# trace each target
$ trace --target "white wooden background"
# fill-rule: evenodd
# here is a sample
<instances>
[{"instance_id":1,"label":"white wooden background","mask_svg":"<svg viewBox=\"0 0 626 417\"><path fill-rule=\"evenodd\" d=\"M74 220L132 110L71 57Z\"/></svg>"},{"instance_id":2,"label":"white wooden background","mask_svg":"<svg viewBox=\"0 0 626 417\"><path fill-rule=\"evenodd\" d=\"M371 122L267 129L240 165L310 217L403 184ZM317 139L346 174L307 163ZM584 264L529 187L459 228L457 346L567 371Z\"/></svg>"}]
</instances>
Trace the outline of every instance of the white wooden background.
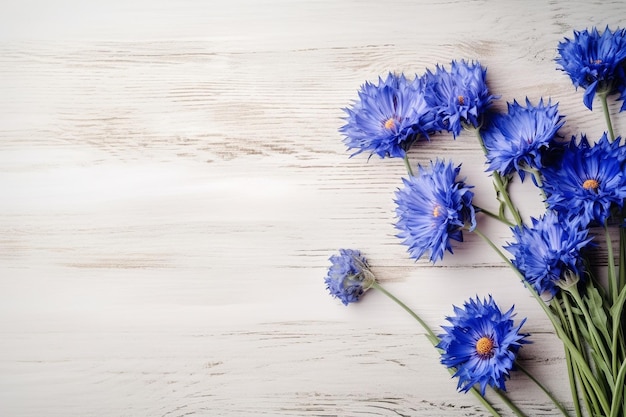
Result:
<instances>
[{"instance_id":1,"label":"white wooden background","mask_svg":"<svg viewBox=\"0 0 626 417\"><path fill-rule=\"evenodd\" d=\"M521 350L522 361L569 405L562 351L545 318L521 284L474 235L437 266L410 260L395 234L393 194L405 172L402 161L348 156L338 132L343 112L362 83L394 70L412 75L454 59L479 59L487 68L491 90L502 97L496 105L503 110L506 100L552 97L567 116L566 135L584 132L596 140L604 128L600 113L584 109L581 96L554 64L557 43L576 29L624 25L626 4L621 1L378 1L290 0L2 1L0 15L0 416L486 416L473 396L460 394L418 326L384 295L370 292L360 304L345 307L327 295L323 283L329 256L341 247L362 249L383 284L438 328L455 305L473 296L492 294L503 309L514 304L534 342ZM410 153L414 164L441 155L461 163L468 182L476 185L477 203L492 208L492 191L474 138L441 136ZM515 373L507 387L531 416L558 416L528 379ZM524 215L537 215L541 206L533 188L519 188ZM510 234L482 223L503 244ZM624 116L615 129L626 134Z\"/></svg>"}]
</instances>

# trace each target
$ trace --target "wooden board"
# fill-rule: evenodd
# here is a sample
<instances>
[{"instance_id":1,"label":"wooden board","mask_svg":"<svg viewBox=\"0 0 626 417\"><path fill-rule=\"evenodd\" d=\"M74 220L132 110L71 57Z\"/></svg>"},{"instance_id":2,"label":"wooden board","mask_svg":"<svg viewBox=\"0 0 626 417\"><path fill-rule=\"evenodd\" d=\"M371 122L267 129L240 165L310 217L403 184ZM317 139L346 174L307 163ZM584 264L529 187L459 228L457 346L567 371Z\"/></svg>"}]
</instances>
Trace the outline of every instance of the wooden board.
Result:
<instances>
[{"instance_id":1,"label":"wooden board","mask_svg":"<svg viewBox=\"0 0 626 417\"><path fill-rule=\"evenodd\" d=\"M620 1L341 1L150 1L4 1L0 8L0 356L0 415L7 416L433 416L488 416L473 396L460 394L418 325L380 293L369 293L362 303L345 307L327 295L323 282L330 256L341 247L358 248L367 255L380 281L437 328L456 305L473 296L492 294L504 309L514 304L534 342L521 350L522 361L570 406L562 348L536 304L512 273L472 235L439 265L412 261L395 235L393 195L406 171L401 161L349 156L338 133L344 108L353 100L360 85L390 71L418 74L454 59L477 59L487 67L491 91L501 96L496 108L505 109L506 101L552 97L566 116L565 136L586 132L594 140L605 130L601 112L584 109L581 94L555 65L556 44L575 29L622 25L626 4ZM481 205L493 205L492 190L478 145L471 136L440 136L410 152L413 164L441 156L459 162ZM508 384L510 394L533 416L559 415L528 379L516 373ZM525 216L540 214L541 203L535 189L524 183L516 193ZM508 230L485 226L499 244L510 238ZM615 120L616 131L626 133L624 116Z\"/></svg>"}]
</instances>

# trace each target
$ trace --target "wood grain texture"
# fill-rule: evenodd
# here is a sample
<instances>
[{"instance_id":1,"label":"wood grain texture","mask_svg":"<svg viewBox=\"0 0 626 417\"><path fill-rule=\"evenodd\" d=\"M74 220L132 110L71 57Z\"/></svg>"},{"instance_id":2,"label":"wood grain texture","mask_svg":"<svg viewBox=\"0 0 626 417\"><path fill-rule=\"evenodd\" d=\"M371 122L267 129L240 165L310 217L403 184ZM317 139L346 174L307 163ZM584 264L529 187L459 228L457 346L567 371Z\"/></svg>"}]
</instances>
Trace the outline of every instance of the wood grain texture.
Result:
<instances>
[{"instance_id":1,"label":"wood grain texture","mask_svg":"<svg viewBox=\"0 0 626 417\"><path fill-rule=\"evenodd\" d=\"M417 73L454 59L478 59L489 68L488 80L501 108L512 99L551 97L568 117L563 134L585 132L594 139L605 129L601 116L582 107L582 94L554 64L556 44L574 29L619 24L626 11L623 1L340 1L86 1L4 1L0 7L0 374L0 415L7 416L487 416L473 397L460 394L418 326L380 294L369 294L363 303L345 308L326 294L322 280L328 265L327 258L340 247L357 247L367 255L381 281L437 328L453 308L471 296L493 294L503 308L514 304L534 342L522 350L522 361L562 399L568 399L562 349L538 307L508 270L471 235L441 265L410 261L394 230L393 195L405 170L401 161L348 157L338 132L343 111L362 83L391 71ZM414 164L442 155L461 163L480 205L492 205L490 179L484 174L480 150L471 136L455 140L443 135L410 151ZM515 373L507 387L533 417L558 415L528 379ZM525 216L539 214L541 204L532 186L516 184ZM509 231L488 226L499 244L509 239ZM626 132L623 116L615 125L617 132Z\"/></svg>"}]
</instances>

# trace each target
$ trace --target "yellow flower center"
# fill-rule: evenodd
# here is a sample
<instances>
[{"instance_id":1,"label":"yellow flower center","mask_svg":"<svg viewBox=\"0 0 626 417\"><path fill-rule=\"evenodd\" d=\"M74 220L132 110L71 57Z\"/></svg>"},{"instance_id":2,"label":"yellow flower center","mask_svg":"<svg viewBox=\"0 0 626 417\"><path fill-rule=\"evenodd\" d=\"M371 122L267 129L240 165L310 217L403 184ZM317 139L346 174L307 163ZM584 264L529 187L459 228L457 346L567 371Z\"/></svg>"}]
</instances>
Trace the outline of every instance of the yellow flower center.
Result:
<instances>
[{"instance_id":1,"label":"yellow flower center","mask_svg":"<svg viewBox=\"0 0 626 417\"><path fill-rule=\"evenodd\" d=\"M476 347L476 352L481 356L491 356L494 345L493 341L490 338L486 337L482 337L476 342L475 349Z\"/></svg>"},{"instance_id":2,"label":"yellow flower center","mask_svg":"<svg viewBox=\"0 0 626 417\"><path fill-rule=\"evenodd\" d=\"M592 62L597 65L598 65L602 63L602 60L601 59L597 59Z\"/></svg>"},{"instance_id":3,"label":"yellow flower center","mask_svg":"<svg viewBox=\"0 0 626 417\"><path fill-rule=\"evenodd\" d=\"M463 96L459 95L458 98L459 105L464 105L464 101L465 101Z\"/></svg>"},{"instance_id":4,"label":"yellow flower center","mask_svg":"<svg viewBox=\"0 0 626 417\"><path fill-rule=\"evenodd\" d=\"M433 213L433 217L438 217L440 214L441 207L440 205L437 205L433 208L432 215Z\"/></svg>"},{"instance_id":5,"label":"yellow flower center","mask_svg":"<svg viewBox=\"0 0 626 417\"><path fill-rule=\"evenodd\" d=\"M396 122L394 118L392 117L393 118L389 118L386 122L385 120L384 127L387 129L393 129L395 126Z\"/></svg>"},{"instance_id":6,"label":"yellow flower center","mask_svg":"<svg viewBox=\"0 0 626 417\"><path fill-rule=\"evenodd\" d=\"M596 190L599 188L599 184L597 180L593 179L589 179L585 181L584 181L583 185L582 185L584 189L589 190Z\"/></svg>"}]
</instances>

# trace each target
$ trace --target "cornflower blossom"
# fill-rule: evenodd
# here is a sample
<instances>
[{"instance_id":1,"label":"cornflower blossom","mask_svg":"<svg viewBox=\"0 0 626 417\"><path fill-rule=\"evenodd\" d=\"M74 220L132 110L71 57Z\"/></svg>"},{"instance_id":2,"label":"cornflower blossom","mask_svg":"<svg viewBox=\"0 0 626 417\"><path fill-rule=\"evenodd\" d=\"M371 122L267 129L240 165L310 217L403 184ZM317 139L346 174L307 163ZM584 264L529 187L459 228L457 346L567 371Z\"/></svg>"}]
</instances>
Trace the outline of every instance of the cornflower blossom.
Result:
<instances>
[{"instance_id":1,"label":"cornflower blossom","mask_svg":"<svg viewBox=\"0 0 626 417\"><path fill-rule=\"evenodd\" d=\"M375 283L375 277L371 271L366 258L358 250L346 249L340 249L338 255L333 255L329 258L331 265L325 278L327 289L332 296L339 298L344 305L359 301L364 294Z\"/></svg>"},{"instance_id":2,"label":"cornflower blossom","mask_svg":"<svg viewBox=\"0 0 626 417\"><path fill-rule=\"evenodd\" d=\"M478 383L483 396L488 385L505 391L505 382L514 366L516 356L522 344L530 343L524 339L529 335L519 332L526 319L523 319L517 326L514 322L513 307L503 314L490 295L489 298L481 300L477 297L464 303L463 308L454 306L454 316L445 318L451 325L442 327L445 333L440 336L440 343L436 346L441 349L441 363L449 368L453 368L457 371L452 375L459 378L457 390L467 392Z\"/></svg>"},{"instance_id":3,"label":"cornflower blossom","mask_svg":"<svg viewBox=\"0 0 626 417\"><path fill-rule=\"evenodd\" d=\"M367 82L363 85L358 93L359 98L349 107L343 109L347 116L343 119L347 122L339 130L344 136L344 142L348 148L357 150L352 156L364 152L370 152L370 156L375 154L382 158L387 157L404 157L406 152L414 141L421 137L428 138L428 134L434 131L434 116L424 97L424 82L418 76L412 81L408 81L404 75L395 75L390 72L385 80L379 77L378 84Z\"/></svg>"},{"instance_id":4,"label":"cornflower blossom","mask_svg":"<svg viewBox=\"0 0 626 417\"><path fill-rule=\"evenodd\" d=\"M503 176L516 172L524 179L526 169L538 169L542 167L542 158L544 153L550 146L555 136L563 123L563 117L558 112L558 104L552 105L550 101L545 105L542 98L535 107L526 97L526 106L522 106L516 101L508 104L508 113L495 115L488 128L482 132L483 141L487 152L486 157L489 171L496 171Z\"/></svg>"},{"instance_id":5,"label":"cornflower blossom","mask_svg":"<svg viewBox=\"0 0 626 417\"><path fill-rule=\"evenodd\" d=\"M416 260L422 257L426 252L430 252L430 259L433 263L442 258L445 249L452 253L450 240L463 241L462 228L467 226L472 231L476 224L475 212L472 202L473 194L470 190L471 186L466 186L463 180L457 178L460 171L460 166L454 167L451 161L447 163L441 160L435 160L428 168L418 165L418 175L403 178L404 187L396 192L396 213L398 220L395 226L401 231L397 236L402 239L404 244L408 246L410 257Z\"/></svg>"},{"instance_id":6,"label":"cornflower blossom","mask_svg":"<svg viewBox=\"0 0 626 417\"><path fill-rule=\"evenodd\" d=\"M626 197L626 175L624 171L626 158L626 146L622 144L619 137L611 142L605 133L594 146L590 145L587 139L583 134L579 143L573 138L565 149L558 164L544 168L541 172L543 177L543 189L547 197L546 202L547 206L559 213L560 217L569 222L577 222L582 228L587 227L593 220L602 226L609 217L613 207L621 208Z\"/></svg>"},{"instance_id":7,"label":"cornflower blossom","mask_svg":"<svg viewBox=\"0 0 626 417\"><path fill-rule=\"evenodd\" d=\"M588 236L588 229L582 229L574 222L561 221L554 212L548 211L538 219L532 218L532 226L516 226L512 228L515 241L504 248L513 255L512 263L524 277L525 281L540 295L549 293L552 297L557 294L559 289L558 284L572 274L580 277L584 271L580 253L590 242L592 238Z\"/></svg>"},{"instance_id":8,"label":"cornflower blossom","mask_svg":"<svg viewBox=\"0 0 626 417\"><path fill-rule=\"evenodd\" d=\"M479 62L470 62L462 61L451 61L451 66L449 71L442 66L437 65L434 73L428 70L425 76L426 84L425 93L426 99L436 114L437 130L446 130L453 133L454 137L459 135L464 124L477 128L482 124L482 115L497 97L490 94L486 82L486 69L481 66Z\"/></svg>"},{"instance_id":9,"label":"cornflower blossom","mask_svg":"<svg viewBox=\"0 0 626 417\"><path fill-rule=\"evenodd\" d=\"M617 28L613 33L607 26L601 35L595 27L591 30L575 31L573 39L566 38L558 46L559 56L556 60L562 70L568 74L576 88L581 87L585 89L583 100L585 106L591 110L593 101L596 93L610 94L621 92L620 100L624 100L626 94L625 89L626 78L624 74L626 62L626 30ZM621 111L626 110L626 102L622 102Z\"/></svg>"}]
</instances>

